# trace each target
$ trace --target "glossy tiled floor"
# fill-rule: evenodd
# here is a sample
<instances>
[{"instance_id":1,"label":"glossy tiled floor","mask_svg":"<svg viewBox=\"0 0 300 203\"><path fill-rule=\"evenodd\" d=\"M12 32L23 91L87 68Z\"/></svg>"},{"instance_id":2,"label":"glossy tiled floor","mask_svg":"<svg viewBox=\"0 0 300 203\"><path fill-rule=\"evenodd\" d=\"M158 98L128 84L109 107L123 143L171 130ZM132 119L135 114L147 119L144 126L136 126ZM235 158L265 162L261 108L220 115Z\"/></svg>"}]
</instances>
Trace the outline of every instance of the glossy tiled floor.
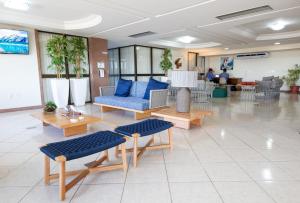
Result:
<instances>
[{"instance_id":1,"label":"glossy tiled floor","mask_svg":"<svg viewBox=\"0 0 300 203\"><path fill-rule=\"evenodd\" d=\"M66 202L131 202L149 202L153 203L157 202L168 203L194 202L213 203L217 202L234 203L267 203L271 202L286 203L300 202L300 116L300 103L297 98L283 93L279 103L257 104L250 102L242 102L235 97L227 99L214 100L211 104L194 104L194 108L212 109L215 113L213 117L206 119L203 128L195 128L189 131L178 129L174 129L174 136L175 146L172 152L167 150L147 152L136 168L129 167L127 174L120 171L107 172L90 175L68 192ZM43 157L37 148L45 143L64 139L61 131L50 127L43 128L40 122L30 116L31 111L0 114L1 133L0 138L0 202L52 202L59 202L57 182L53 182L50 186L44 186L42 181L43 171ZM116 125L133 123L132 114L121 112L113 112L101 115L93 105L87 105L83 110L94 115L101 116L105 122L91 126L89 130L93 132L99 130L113 129ZM99 154L68 163L67 168L80 168L84 163L96 159ZM162 142L166 139L163 132L157 136L156 142ZM58 170L52 163L52 171Z\"/></svg>"}]
</instances>

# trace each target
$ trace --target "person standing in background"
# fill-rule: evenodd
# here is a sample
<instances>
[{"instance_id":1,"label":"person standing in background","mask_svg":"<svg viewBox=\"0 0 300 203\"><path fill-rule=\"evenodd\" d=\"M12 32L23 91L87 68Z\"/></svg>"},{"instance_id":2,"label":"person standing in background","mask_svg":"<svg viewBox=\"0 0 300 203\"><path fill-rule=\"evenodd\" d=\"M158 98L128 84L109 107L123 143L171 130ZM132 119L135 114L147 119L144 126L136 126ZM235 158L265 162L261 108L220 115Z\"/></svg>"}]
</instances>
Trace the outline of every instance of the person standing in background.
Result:
<instances>
[{"instance_id":1,"label":"person standing in background","mask_svg":"<svg viewBox=\"0 0 300 203\"><path fill-rule=\"evenodd\" d=\"M228 74L226 69L223 69L223 73L220 74L220 78L224 78L226 82L227 82L227 81L229 78L229 74Z\"/></svg>"},{"instance_id":2,"label":"person standing in background","mask_svg":"<svg viewBox=\"0 0 300 203\"><path fill-rule=\"evenodd\" d=\"M215 76L213 72L213 69L211 68L210 67L206 75L206 79L209 81L214 81L212 80L216 77Z\"/></svg>"}]
</instances>

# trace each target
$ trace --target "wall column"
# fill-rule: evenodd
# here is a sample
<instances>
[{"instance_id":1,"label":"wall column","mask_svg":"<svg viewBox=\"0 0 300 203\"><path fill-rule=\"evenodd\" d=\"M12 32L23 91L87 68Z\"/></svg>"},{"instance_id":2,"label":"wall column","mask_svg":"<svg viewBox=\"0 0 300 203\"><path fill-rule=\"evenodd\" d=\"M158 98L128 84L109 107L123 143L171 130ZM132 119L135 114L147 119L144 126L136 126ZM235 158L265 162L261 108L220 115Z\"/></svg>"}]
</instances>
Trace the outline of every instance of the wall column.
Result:
<instances>
[{"instance_id":1,"label":"wall column","mask_svg":"<svg viewBox=\"0 0 300 203\"><path fill-rule=\"evenodd\" d=\"M107 40L99 38L90 38L88 39L89 51L89 61L90 67L91 93L92 101L94 101L94 97L99 96L99 87L102 86L107 86L109 83L109 77L108 56ZM104 77L100 78L99 74L99 70L97 67L97 62L104 62L105 66L105 70L103 71L105 72Z\"/></svg>"}]
</instances>

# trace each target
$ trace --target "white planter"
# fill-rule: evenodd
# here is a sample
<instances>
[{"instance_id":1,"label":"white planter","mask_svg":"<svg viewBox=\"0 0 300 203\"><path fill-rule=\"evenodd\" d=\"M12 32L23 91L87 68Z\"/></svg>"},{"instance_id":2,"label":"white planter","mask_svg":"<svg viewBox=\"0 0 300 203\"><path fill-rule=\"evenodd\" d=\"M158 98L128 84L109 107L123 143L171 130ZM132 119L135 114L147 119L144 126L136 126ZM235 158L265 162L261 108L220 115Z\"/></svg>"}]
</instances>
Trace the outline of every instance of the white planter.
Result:
<instances>
[{"instance_id":1,"label":"white planter","mask_svg":"<svg viewBox=\"0 0 300 203\"><path fill-rule=\"evenodd\" d=\"M67 106L68 105L69 91L69 80L67 79L51 79L51 82L52 94L54 102L57 106L59 108L63 108Z\"/></svg>"},{"instance_id":2,"label":"white planter","mask_svg":"<svg viewBox=\"0 0 300 203\"><path fill-rule=\"evenodd\" d=\"M88 78L81 78L79 79L70 79L71 89L71 93L73 101L76 107L77 106L81 106L85 105L86 98L87 94L87 90Z\"/></svg>"},{"instance_id":3,"label":"white planter","mask_svg":"<svg viewBox=\"0 0 300 203\"><path fill-rule=\"evenodd\" d=\"M161 76L161 82L167 82L168 81L168 77L164 76Z\"/></svg>"}]
</instances>

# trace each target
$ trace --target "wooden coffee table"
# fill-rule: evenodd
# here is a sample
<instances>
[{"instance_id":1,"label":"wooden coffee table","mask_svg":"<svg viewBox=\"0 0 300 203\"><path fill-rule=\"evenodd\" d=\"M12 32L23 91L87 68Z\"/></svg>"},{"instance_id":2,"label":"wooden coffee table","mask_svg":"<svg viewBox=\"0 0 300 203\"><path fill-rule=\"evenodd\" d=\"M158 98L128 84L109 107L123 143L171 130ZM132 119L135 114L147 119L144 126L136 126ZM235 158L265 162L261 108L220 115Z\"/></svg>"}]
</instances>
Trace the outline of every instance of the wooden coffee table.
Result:
<instances>
[{"instance_id":1,"label":"wooden coffee table","mask_svg":"<svg viewBox=\"0 0 300 203\"><path fill-rule=\"evenodd\" d=\"M156 112L152 112L151 115L160 117L164 118L164 120L172 122L175 126L176 127L187 129L191 129L191 125L201 126L204 116L209 116L213 114L213 112L211 111L195 110L191 110L190 113L178 113L174 107L171 108L169 108L157 111Z\"/></svg>"},{"instance_id":2,"label":"wooden coffee table","mask_svg":"<svg viewBox=\"0 0 300 203\"><path fill-rule=\"evenodd\" d=\"M87 115L81 115L85 118L83 120L79 120L75 123L70 122L70 120L64 116L63 116L59 113L49 113L40 112L32 114L32 116L42 121L44 126L46 126L50 125L57 128L62 129L63 129L63 133L65 137L69 136L86 133L87 131L87 125L92 123L99 122L102 120L99 118Z\"/></svg>"}]
</instances>

